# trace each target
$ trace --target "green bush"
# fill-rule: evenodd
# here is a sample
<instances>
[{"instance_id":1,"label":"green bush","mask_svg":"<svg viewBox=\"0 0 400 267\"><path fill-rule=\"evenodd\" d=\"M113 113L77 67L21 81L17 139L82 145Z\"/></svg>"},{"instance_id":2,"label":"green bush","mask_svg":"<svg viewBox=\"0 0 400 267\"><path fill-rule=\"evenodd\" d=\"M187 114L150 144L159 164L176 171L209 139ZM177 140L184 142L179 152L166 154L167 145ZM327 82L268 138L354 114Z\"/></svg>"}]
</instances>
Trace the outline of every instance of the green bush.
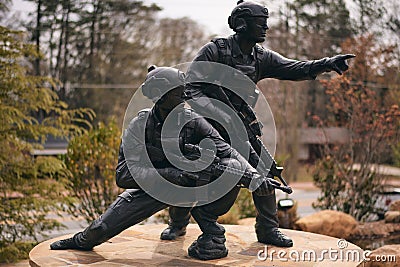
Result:
<instances>
[{"instance_id":1,"label":"green bush","mask_svg":"<svg viewBox=\"0 0 400 267\"><path fill-rule=\"evenodd\" d=\"M0 243L0 263L11 263L24 259L28 259L29 255L30 250L38 243L32 242L16 242L9 244L11 243L4 244Z\"/></svg>"},{"instance_id":2,"label":"green bush","mask_svg":"<svg viewBox=\"0 0 400 267\"><path fill-rule=\"evenodd\" d=\"M317 201L313 203L313 208L337 210L351 215L357 219L362 221L370 219L372 215L381 211L377 209L376 204L382 191L382 178L377 177L376 173L371 171L367 174L364 174L364 178L362 181L355 178L360 176L359 172L350 168L339 170L339 167L332 158L328 157L319 161L313 175L314 183L321 191L321 196L318 197ZM353 184L349 183L349 177L354 177Z\"/></svg>"},{"instance_id":3,"label":"green bush","mask_svg":"<svg viewBox=\"0 0 400 267\"><path fill-rule=\"evenodd\" d=\"M241 189L235 202L235 206L236 204L238 208L238 211L239 219L251 217L255 217L256 216L256 212L252 197L252 193L249 190L245 189Z\"/></svg>"},{"instance_id":4,"label":"green bush","mask_svg":"<svg viewBox=\"0 0 400 267\"><path fill-rule=\"evenodd\" d=\"M74 138L69 144L66 160L67 167L71 174L67 187L72 197L77 201L69 202L69 212L75 216L82 216L89 222L99 217L116 198L119 192L115 182L115 169L117 162L121 133L115 122L112 120L107 124L99 123L96 127L88 132L88 134Z\"/></svg>"}]
</instances>

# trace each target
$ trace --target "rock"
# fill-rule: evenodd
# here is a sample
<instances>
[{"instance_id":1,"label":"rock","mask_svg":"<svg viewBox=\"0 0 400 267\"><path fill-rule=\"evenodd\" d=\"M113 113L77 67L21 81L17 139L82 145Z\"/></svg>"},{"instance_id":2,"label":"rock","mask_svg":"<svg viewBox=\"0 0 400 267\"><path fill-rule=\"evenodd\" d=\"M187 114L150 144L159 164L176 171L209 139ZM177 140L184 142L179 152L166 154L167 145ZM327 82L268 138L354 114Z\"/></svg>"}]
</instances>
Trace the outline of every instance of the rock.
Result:
<instances>
[{"instance_id":1,"label":"rock","mask_svg":"<svg viewBox=\"0 0 400 267\"><path fill-rule=\"evenodd\" d=\"M385 214L385 223L399 223L400 221L400 211L387 211Z\"/></svg>"},{"instance_id":2,"label":"rock","mask_svg":"<svg viewBox=\"0 0 400 267\"><path fill-rule=\"evenodd\" d=\"M400 212L400 200L395 200L397 201L392 202L389 207L389 211L396 211Z\"/></svg>"},{"instance_id":3,"label":"rock","mask_svg":"<svg viewBox=\"0 0 400 267\"><path fill-rule=\"evenodd\" d=\"M378 221L376 222L372 222L360 223L354 230L349 238L352 240L355 239L365 239L380 238L388 236L391 230L389 226L383 221Z\"/></svg>"},{"instance_id":4,"label":"rock","mask_svg":"<svg viewBox=\"0 0 400 267\"><path fill-rule=\"evenodd\" d=\"M385 244L387 245L400 243L400 223L387 223L383 220L380 221L360 223L354 230L347 240L356 244L363 248L372 250L382 246Z\"/></svg>"},{"instance_id":5,"label":"rock","mask_svg":"<svg viewBox=\"0 0 400 267\"><path fill-rule=\"evenodd\" d=\"M370 255L368 256L368 260L364 263L362 263L358 266L369 267L396 267L400 266L400 245L386 245L384 246L372 251Z\"/></svg>"},{"instance_id":6,"label":"rock","mask_svg":"<svg viewBox=\"0 0 400 267\"><path fill-rule=\"evenodd\" d=\"M324 210L308 216L304 217L295 222L294 228L299 230L321 234L322 234L334 237L346 239L352 232L359 223L351 216L342 212L329 210Z\"/></svg>"},{"instance_id":7,"label":"rock","mask_svg":"<svg viewBox=\"0 0 400 267\"><path fill-rule=\"evenodd\" d=\"M349 241L356 244L362 248L371 250L384 246L382 245L399 244L400 242L400 223L387 223L383 220L380 221L360 223L354 230L350 236L346 239Z\"/></svg>"}]
</instances>

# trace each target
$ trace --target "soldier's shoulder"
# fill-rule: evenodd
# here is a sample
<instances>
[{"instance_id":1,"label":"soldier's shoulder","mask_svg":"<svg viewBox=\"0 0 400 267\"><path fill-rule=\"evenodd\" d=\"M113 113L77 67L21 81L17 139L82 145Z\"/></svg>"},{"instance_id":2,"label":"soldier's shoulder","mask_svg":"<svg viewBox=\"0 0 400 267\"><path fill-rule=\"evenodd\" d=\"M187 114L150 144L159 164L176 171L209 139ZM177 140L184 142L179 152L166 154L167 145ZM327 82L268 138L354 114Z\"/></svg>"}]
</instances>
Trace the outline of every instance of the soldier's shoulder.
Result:
<instances>
[{"instance_id":1,"label":"soldier's shoulder","mask_svg":"<svg viewBox=\"0 0 400 267\"><path fill-rule=\"evenodd\" d=\"M213 53L213 54L218 52L219 49L216 43L212 40L215 40L213 39L211 40L201 47L203 48L200 49L200 53Z\"/></svg>"},{"instance_id":2,"label":"soldier's shoulder","mask_svg":"<svg viewBox=\"0 0 400 267\"><path fill-rule=\"evenodd\" d=\"M142 120L146 119L149 114L149 113L151 109L150 108L146 108L141 110L137 113L137 118L138 120Z\"/></svg>"},{"instance_id":3,"label":"soldier's shoulder","mask_svg":"<svg viewBox=\"0 0 400 267\"><path fill-rule=\"evenodd\" d=\"M139 129L143 128L143 127L146 123L146 122L151 110L150 108L146 108L139 111L138 110L137 116L131 119L127 128L127 130L132 131L136 131Z\"/></svg>"},{"instance_id":4,"label":"soldier's shoulder","mask_svg":"<svg viewBox=\"0 0 400 267\"><path fill-rule=\"evenodd\" d=\"M218 47L216 48L223 49L227 49L228 45L228 38L221 37L217 37L212 39L211 38L211 42L215 44Z\"/></svg>"}]
</instances>

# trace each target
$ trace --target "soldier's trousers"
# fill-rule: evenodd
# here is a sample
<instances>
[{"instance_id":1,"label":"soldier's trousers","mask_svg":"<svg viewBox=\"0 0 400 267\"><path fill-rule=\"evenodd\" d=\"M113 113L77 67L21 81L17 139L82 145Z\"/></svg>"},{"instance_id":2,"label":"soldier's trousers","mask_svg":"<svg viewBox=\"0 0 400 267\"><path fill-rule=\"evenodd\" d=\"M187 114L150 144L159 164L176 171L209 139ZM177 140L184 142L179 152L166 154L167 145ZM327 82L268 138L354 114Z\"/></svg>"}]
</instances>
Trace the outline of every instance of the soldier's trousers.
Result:
<instances>
[{"instance_id":1,"label":"soldier's trousers","mask_svg":"<svg viewBox=\"0 0 400 267\"><path fill-rule=\"evenodd\" d=\"M153 198L140 189L128 189L120 195L109 207L104 214L90 224L85 230L74 235L73 239L78 246L85 249L90 249L102 243L115 236L124 230L140 222L161 210L170 206ZM216 223L217 218L228 211L233 204L239 191L239 187L235 187L223 197L209 204L203 206L195 207L190 211L204 233L219 235L223 235L225 231L223 227Z\"/></svg>"},{"instance_id":2,"label":"soldier's trousers","mask_svg":"<svg viewBox=\"0 0 400 267\"><path fill-rule=\"evenodd\" d=\"M256 219L256 223L255 227L257 233L262 233L271 231L274 228L278 227L278 222L276 201L275 190L272 190L270 194L263 196L259 196L254 193L252 195L254 204L257 212ZM188 224L190 216L189 212L190 209L178 207L170 207L169 211L170 217L170 221L169 225L179 228ZM255 165L255 161L250 159L250 164ZM251 159L252 155L250 154L249 158Z\"/></svg>"},{"instance_id":3,"label":"soldier's trousers","mask_svg":"<svg viewBox=\"0 0 400 267\"><path fill-rule=\"evenodd\" d=\"M256 219L256 224L255 226L258 231L269 231L273 228L278 227L277 213L275 191L269 195L265 196L258 196L253 193L253 199L255 207L257 212ZM170 221L168 225L175 227L180 228L187 225L189 223L190 215L190 208L174 207L174 206L169 208ZM193 217L197 220L192 210Z\"/></svg>"}]
</instances>

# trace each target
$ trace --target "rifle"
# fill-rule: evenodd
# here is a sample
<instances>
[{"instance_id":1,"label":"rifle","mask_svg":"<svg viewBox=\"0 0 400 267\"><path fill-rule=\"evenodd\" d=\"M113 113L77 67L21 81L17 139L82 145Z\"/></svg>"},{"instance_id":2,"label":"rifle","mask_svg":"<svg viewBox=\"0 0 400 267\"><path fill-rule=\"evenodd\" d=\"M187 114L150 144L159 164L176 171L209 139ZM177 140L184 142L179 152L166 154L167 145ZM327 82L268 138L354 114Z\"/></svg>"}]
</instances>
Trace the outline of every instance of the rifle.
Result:
<instances>
[{"instance_id":1,"label":"rifle","mask_svg":"<svg viewBox=\"0 0 400 267\"><path fill-rule=\"evenodd\" d=\"M273 157L268 150L264 145L261 139L259 138L262 134L262 123L258 121L256 116L254 112L251 108L247 103L243 101L241 97L233 93L228 92L230 96L229 98L224 89L220 87L216 87L214 91L215 97L226 104L234 110L242 121L243 122L248 135L249 141L253 149L254 149L258 156L252 159L256 164L258 162L257 169L260 173L270 175L279 179L285 188L287 188L288 194L292 194L292 189L288 185L286 181L282 175L283 167L279 167ZM231 98L238 98L237 105L232 103Z\"/></svg>"},{"instance_id":2,"label":"rifle","mask_svg":"<svg viewBox=\"0 0 400 267\"><path fill-rule=\"evenodd\" d=\"M254 113L248 105L245 105L242 109L238 114L242 121L244 122L247 133L248 133L249 141L259 157L260 167L262 172L266 172L273 176L278 178L285 187L290 188L290 192L286 192L290 195L292 192L292 190L288 185L286 181L282 175L283 167L277 166L277 164L273 157L263 143L259 137L262 135L261 128L262 130L262 123L257 121L257 119Z\"/></svg>"},{"instance_id":3,"label":"rifle","mask_svg":"<svg viewBox=\"0 0 400 267\"><path fill-rule=\"evenodd\" d=\"M197 186L208 184L223 173L225 173L241 177L240 183L248 186L255 177L253 173L234 168L221 163L220 158L215 155L213 150L202 148L197 145L189 144L184 144L184 156L179 156L174 152L158 148L151 145L146 145L148 152L152 154L152 157L155 162L160 161L165 161L167 157L172 158L180 162L181 166L187 169L197 169L202 171L196 172L183 171L181 176L195 181ZM274 188L290 194L293 190L288 186L283 185L274 179L265 175L261 175L262 179L270 186ZM201 160L201 154L206 158L213 158L212 163Z\"/></svg>"},{"instance_id":4,"label":"rifle","mask_svg":"<svg viewBox=\"0 0 400 267\"><path fill-rule=\"evenodd\" d=\"M207 156L205 157L214 157L213 163L208 166L201 171L201 174L197 174L185 172L184 173L188 178L192 178L198 181L203 184L208 183L214 178L219 176L224 172L229 174L236 175L241 175L241 179L240 181L242 184L249 185L254 178L255 180L255 175L249 172L238 169L222 164L219 159L212 150L202 148L197 145L189 144L184 144L184 150L187 155L184 155L189 159L196 159L193 163L199 164L201 168L205 163L198 160L202 154ZM292 189L289 186L280 184L279 182L272 178L266 175L262 175L262 179L270 186L276 189L278 189L289 194L292 193Z\"/></svg>"}]
</instances>

